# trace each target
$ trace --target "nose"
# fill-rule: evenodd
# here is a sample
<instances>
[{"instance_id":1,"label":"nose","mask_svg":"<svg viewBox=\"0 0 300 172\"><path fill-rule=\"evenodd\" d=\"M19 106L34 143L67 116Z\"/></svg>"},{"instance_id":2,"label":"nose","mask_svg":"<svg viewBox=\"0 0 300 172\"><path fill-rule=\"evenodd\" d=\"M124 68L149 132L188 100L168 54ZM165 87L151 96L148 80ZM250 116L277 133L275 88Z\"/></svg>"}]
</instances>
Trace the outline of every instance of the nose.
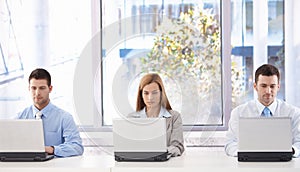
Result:
<instances>
[{"instance_id":1,"label":"nose","mask_svg":"<svg viewBox=\"0 0 300 172\"><path fill-rule=\"evenodd\" d=\"M267 87L266 90L267 93L271 93L271 89L272 91L271 87Z\"/></svg>"},{"instance_id":2,"label":"nose","mask_svg":"<svg viewBox=\"0 0 300 172\"><path fill-rule=\"evenodd\" d=\"M39 89L36 89L35 92L36 95L39 95L40 91Z\"/></svg>"},{"instance_id":3,"label":"nose","mask_svg":"<svg viewBox=\"0 0 300 172\"><path fill-rule=\"evenodd\" d=\"M150 92L147 97L149 101L150 100L151 100L153 96Z\"/></svg>"}]
</instances>

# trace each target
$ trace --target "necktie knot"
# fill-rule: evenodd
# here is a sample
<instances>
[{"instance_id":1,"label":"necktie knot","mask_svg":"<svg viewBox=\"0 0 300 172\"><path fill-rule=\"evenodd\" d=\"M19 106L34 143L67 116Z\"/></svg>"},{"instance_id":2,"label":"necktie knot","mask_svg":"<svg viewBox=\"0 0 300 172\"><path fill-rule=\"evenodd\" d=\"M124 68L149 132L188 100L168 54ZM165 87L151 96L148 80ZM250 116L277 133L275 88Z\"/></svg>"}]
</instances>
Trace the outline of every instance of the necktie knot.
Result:
<instances>
[{"instance_id":1,"label":"necktie knot","mask_svg":"<svg viewBox=\"0 0 300 172\"><path fill-rule=\"evenodd\" d=\"M262 116L267 117L271 117L272 115L272 114L269 108L267 107L265 107L263 111Z\"/></svg>"},{"instance_id":2,"label":"necktie knot","mask_svg":"<svg viewBox=\"0 0 300 172\"><path fill-rule=\"evenodd\" d=\"M42 115L42 113L43 112L39 111L35 114L35 118L38 120L41 119Z\"/></svg>"}]
</instances>

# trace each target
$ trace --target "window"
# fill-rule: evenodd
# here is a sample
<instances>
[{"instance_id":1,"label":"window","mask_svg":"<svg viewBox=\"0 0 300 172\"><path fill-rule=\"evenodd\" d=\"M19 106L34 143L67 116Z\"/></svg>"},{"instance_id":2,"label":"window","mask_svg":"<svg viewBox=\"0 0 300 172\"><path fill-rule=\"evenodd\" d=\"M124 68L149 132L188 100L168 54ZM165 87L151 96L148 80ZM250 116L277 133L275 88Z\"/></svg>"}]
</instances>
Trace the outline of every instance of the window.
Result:
<instances>
[{"instance_id":1,"label":"window","mask_svg":"<svg viewBox=\"0 0 300 172\"><path fill-rule=\"evenodd\" d=\"M231 0L232 20L232 30L231 34L232 40L232 78L233 76L232 85L233 93L232 97L233 101L232 107L234 107L256 96L256 95L253 89L253 76L257 67L264 63L269 63L278 67L281 72L281 89L278 94L278 98L285 99L285 83L284 48L284 24L283 20L284 16L284 0L265 0L261 1L245 0L242 1L238 0Z\"/></svg>"},{"instance_id":2,"label":"window","mask_svg":"<svg viewBox=\"0 0 300 172\"><path fill-rule=\"evenodd\" d=\"M102 81L103 91L102 108L103 125L111 125L112 117L125 116L135 110L136 93L140 78L146 73L150 72L154 72L158 73L162 76L168 97L173 108L182 114L183 124L187 127L196 127L203 128L211 127L215 128L224 126L224 113L222 86L222 70L223 66L222 62L221 43L221 1L215 0L208 0L198 1L192 0L178 1L102 1L102 50L104 54L102 61Z\"/></svg>"},{"instance_id":3,"label":"window","mask_svg":"<svg viewBox=\"0 0 300 172\"><path fill-rule=\"evenodd\" d=\"M0 82L1 86L0 97L0 118L10 118L14 116L32 103L28 93L28 87L27 74L37 67L45 67L50 71L54 88L50 96L52 102L74 115L76 121L79 125L81 119L77 118L76 111L73 105L73 78L78 60L82 51L86 45L91 39L93 34L94 24L91 20L95 20L92 16L97 16L93 12L92 5L95 1L78 0L74 1L70 0L52 1L24 1L0 0ZM99 16L96 20L99 21Z\"/></svg>"},{"instance_id":4,"label":"window","mask_svg":"<svg viewBox=\"0 0 300 172\"><path fill-rule=\"evenodd\" d=\"M0 35L0 80L4 81L4 76L9 74L15 72L19 71L23 69L23 65L21 59L19 47L17 40L16 33L16 27L14 22L13 21L14 17L15 17L14 13L11 13L11 8L18 8L18 6L13 3L9 3L8 1L1 1L0 4L1 4L0 13L0 26L1 30Z\"/></svg>"},{"instance_id":5,"label":"window","mask_svg":"<svg viewBox=\"0 0 300 172\"><path fill-rule=\"evenodd\" d=\"M48 37L40 37L46 35L33 31L29 32L32 23L39 23L33 19L31 15L42 16L27 12L32 10L35 6L29 2L5 1L0 1L0 42L1 46L0 75L1 82L0 103L0 118L8 118L32 102L27 99L26 89L27 79L7 79L16 71L21 71L21 78L30 69L28 63L34 61L48 64L53 77L54 90L51 94L51 100L74 115L77 124L85 128L95 128L109 126L113 117L126 114L134 111L137 88L139 80L144 73L151 71L159 72L163 78L172 107L182 114L184 124L186 128L216 130L225 128L231 109L244 102L256 96L252 88L252 77L255 68L262 63L271 63L279 67L282 72L280 98L285 99L289 96L296 100L299 95L288 90L285 86L286 82L297 79L287 79L290 75L285 75L287 71L293 74L292 68L286 68L285 48L284 17L284 8L287 2L280 0L168 0L161 1L155 0L144 1L136 0L124 1L94 0L90 1L82 0L71 1L69 0L53 1L43 4L49 15L45 20L48 24ZM201 33L193 23L186 26L185 34L178 33L178 29L184 28L186 22L200 18L199 10L207 16L212 16L208 35L216 47L212 48L207 45L196 32ZM298 44L294 42L288 42L289 53L294 53L289 58L289 64L297 65L290 58L298 58L294 45ZM37 54L27 52L33 49L47 54L48 59L39 60ZM40 44L35 40L43 40L49 41L43 50L39 49ZM185 35L190 35L191 44L182 41ZM92 43L95 38L101 40L102 46L99 51L100 44ZM165 56L169 60L175 57L180 57L178 61L164 61ZM213 55L210 60L200 59L206 55ZM296 89L298 83L289 84L289 90L292 85ZM226 47L233 48L229 55ZM291 7L299 2L289 2ZM197 61L204 66L197 66ZM195 65L199 70L193 70ZM181 51L172 51L177 48ZM33 59L28 59L33 54ZM160 59L155 62L154 58ZM92 47L93 51L88 50Z\"/></svg>"}]
</instances>

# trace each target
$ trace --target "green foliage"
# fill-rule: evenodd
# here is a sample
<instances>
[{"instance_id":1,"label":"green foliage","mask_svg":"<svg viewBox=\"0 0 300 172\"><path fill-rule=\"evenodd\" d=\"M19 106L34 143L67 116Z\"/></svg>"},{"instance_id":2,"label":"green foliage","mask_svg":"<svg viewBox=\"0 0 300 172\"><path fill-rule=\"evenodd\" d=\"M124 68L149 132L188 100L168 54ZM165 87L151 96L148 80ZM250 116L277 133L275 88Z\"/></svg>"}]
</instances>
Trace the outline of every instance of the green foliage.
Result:
<instances>
[{"instance_id":1,"label":"green foliage","mask_svg":"<svg viewBox=\"0 0 300 172\"><path fill-rule=\"evenodd\" d=\"M221 50L220 27L219 18L209 10L205 10L198 8L196 8L185 13L181 13L179 19L165 19L163 23L156 28L157 35L155 38L153 47L146 57L141 57L142 69L143 72L150 72L154 71L160 73L166 74L171 77L175 78L181 82L194 82L186 85L190 85L193 84L196 89L192 94L201 96L201 98L211 98L211 96L220 96L221 84L222 77L221 76ZM232 97L233 106L239 104L238 100L245 95L245 77L244 68L232 61L231 68L231 75ZM187 76L194 78L192 79L187 79ZM190 89L189 87L182 89Z\"/></svg>"},{"instance_id":2,"label":"green foliage","mask_svg":"<svg viewBox=\"0 0 300 172\"><path fill-rule=\"evenodd\" d=\"M231 72L232 90L232 107L235 107L240 104L239 100L243 98L246 94L245 89L245 71L243 67L239 67L239 65L234 61L232 61L231 64Z\"/></svg>"},{"instance_id":3,"label":"green foliage","mask_svg":"<svg viewBox=\"0 0 300 172\"><path fill-rule=\"evenodd\" d=\"M143 72L149 72L151 71L162 72L181 81L185 81L187 75L193 77L196 82L198 89L198 93L203 95L208 94L216 88L220 90L221 82L221 65L220 48L221 44L220 35L220 26L218 17L216 15L212 14L210 10L205 10L197 8L193 10L189 10L185 13L181 13L179 19L165 19L162 24L157 27L157 35L154 41L154 45L146 57L141 58L142 68Z\"/></svg>"}]
</instances>

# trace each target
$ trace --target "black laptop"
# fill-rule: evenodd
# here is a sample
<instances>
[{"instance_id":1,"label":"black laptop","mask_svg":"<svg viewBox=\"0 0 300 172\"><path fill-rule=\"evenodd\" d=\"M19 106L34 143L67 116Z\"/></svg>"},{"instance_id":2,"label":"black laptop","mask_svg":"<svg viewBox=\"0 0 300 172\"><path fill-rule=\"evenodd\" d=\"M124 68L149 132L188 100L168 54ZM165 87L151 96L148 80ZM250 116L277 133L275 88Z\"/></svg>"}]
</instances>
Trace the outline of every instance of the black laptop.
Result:
<instances>
[{"instance_id":1,"label":"black laptop","mask_svg":"<svg viewBox=\"0 0 300 172\"><path fill-rule=\"evenodd\" d=\"M54 158L54 155L49 155L45 152L44 137L43 129L42 120L22 119L13 119L11 120L0 120L0 139L1 137L0 146L0 161L24 162L29 161L46 161Z\"/></svg>"},{"instance_id":2,"label":"black laptop","mask_svg":"<svg viewBox=\"0 0 300 172\"><path fill-rule=\"evenodd\" d=\"M266 162L289 161L292 159L292 143L291 120L289 117L257 117L253 118L239 118L239 127L238 150L238 161L251 162Z\"/></svg>"}]
</instances>

